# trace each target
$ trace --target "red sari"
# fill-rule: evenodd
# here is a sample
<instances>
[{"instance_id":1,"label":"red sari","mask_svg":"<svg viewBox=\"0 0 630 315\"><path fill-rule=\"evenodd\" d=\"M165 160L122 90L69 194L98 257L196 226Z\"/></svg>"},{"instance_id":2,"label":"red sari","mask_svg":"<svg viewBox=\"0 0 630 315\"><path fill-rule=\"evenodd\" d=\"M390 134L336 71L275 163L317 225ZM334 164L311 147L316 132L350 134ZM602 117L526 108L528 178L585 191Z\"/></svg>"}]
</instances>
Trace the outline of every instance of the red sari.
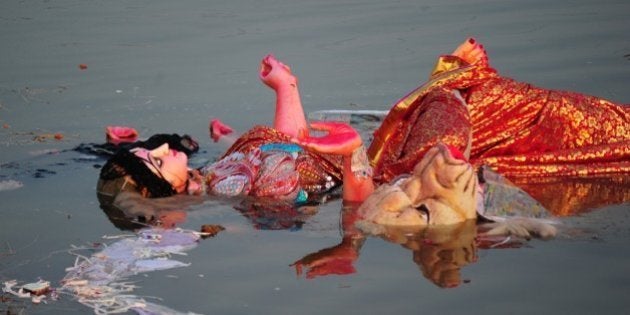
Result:
<instances>
[{"instance_id":1,"label":"red sari","mask_svg":"<svg viewBox=\"0 0 630 315\"><path fill-rule=\"evenodd\" d=\"M584 210L583 208L630 200L630 178L630 107L605 100L572 92L547 90L499 76L487 63L481 62L472 65L455 56L442 56L428 82L418 88L397 102L376 132L368 154L378 180L386 182L400 174L410 172L426 151L438 142L450 144L470 153L470 161L475 165L487 165L516 182L556 214L570 214ZM556 204L563 192L575 194L577 186L581 187L579 201L570 204ZM465 106L452 94L453 89L459 91L465 101ZM603 194L600 182L605 182L605 196L593 197L594 191ZM599 184L583 186L586 177L590 183L595 180ZM550 183L554 183L551 196Z\"/></svg>"}]
</instances>

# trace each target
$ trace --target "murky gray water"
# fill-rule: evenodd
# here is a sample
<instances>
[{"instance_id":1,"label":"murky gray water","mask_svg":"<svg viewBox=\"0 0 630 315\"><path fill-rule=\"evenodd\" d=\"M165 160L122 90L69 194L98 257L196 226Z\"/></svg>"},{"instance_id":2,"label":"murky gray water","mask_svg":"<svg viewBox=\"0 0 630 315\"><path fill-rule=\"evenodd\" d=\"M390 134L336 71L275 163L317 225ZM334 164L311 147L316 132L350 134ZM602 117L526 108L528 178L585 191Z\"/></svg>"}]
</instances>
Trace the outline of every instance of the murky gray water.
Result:
<instances>
[{"instance_id":1,"label":"murky gray water","mask_svg":"<svg viewBox=\"0 0 630 315\"><path fill-rule=\"evenodd\" d=\"M272 121L274 95L257 80L258 61L269 52L291 65L298 78L306 111L329 109L384 109L426 78L438 54L449 52L468 36L475 36L486 45L493 65L506 75L541 86L579 91L626 103L630 102L630 3L626 1L352 1L22 1L4 0L0 5L0 161L3 175L24 185L20 188L0 191L0 279L30 282L41 278L57 284L75 259L65 251L73 245L103 241L100 236L120 233L99 207L95 192L99 161L76 161L77 152L43 155L48 150L67 150L81 143L104 141L104 126L111 124L135 126L144 137L159 132L188 133L201 140L201 158L213 159L224 149L211 143L207 136L208 118L219 117L239 130ZM630 224L628 204L614 206L566 221L589 232L566 235L550 242L531 241L525 249L479 250L477 261L461 268L462 284L454 289L441 289L424 277L410 250L378 238L367 238L352 275L308 278L296 276L291 263L308 254L340 243L340 202L325 204L297 230L261 230L228 205L210 202L193 208L182 227L196 229L203 223L222 224L228 229L215 238L205 240L181 259L192 264L188 267L140 275L133 279L141 286L134 295L159 297L158 303L180 311L227 314L458 313L624 313L629 308L630 264ZM0 302L0 309L39 314L80 314L92 311L64 296L60 301L35 306L27 300ZM57 133L64 135L60 142L45 135ZM44 141L32 140L39 134Z\"/></svg>"}]
</instances>

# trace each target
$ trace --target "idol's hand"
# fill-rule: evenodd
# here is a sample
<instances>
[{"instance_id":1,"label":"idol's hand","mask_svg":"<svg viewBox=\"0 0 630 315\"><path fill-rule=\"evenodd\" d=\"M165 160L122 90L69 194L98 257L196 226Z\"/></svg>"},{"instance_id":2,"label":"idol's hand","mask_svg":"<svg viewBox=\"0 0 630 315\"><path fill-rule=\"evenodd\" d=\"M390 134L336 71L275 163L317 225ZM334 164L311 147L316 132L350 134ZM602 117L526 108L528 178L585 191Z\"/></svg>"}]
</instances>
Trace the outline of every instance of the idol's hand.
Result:
<instances>
[{"instance_id":1,"label":"idol's hand","mask_svg":"<svg viewBox=\"0 0 630 315\"><path fill-rule=\"evenodd\" d=\"M297 79L291 72L290 67L277 60L271 53L262 59L261 63L261 67L259 75L261 81L270 87L275 90L283 86L297 86Z\"/></svg>"},{"instance_id":2,"label":"idol's hand","mask_svg":"<svg viewBox=\"0 0 630 315\"><path fill-rule=\"evenodd\" d=\"M212 118L209 124L209 133L214 142L218 142L221 138L232 133L233 129L229 126L225 124L217 118Z\"/></svg>"},{"instance_id":3,"label":"idol's hand","mask_svg":"<svg viewBox=\"0 0 630 315\"><path fill-rule=\"evenodd\" d=\"M307 135L303 135L297 139L294 139L295 142L306 149L320 153L337 154L344 156L349 156L358 148L362 145L362 141L358 132L346 123L326 121L321 121L317 122L312 122L311 127L313 130L324 131L328 133L321 137L315 137Z\"/></svg>"}]
</instances>

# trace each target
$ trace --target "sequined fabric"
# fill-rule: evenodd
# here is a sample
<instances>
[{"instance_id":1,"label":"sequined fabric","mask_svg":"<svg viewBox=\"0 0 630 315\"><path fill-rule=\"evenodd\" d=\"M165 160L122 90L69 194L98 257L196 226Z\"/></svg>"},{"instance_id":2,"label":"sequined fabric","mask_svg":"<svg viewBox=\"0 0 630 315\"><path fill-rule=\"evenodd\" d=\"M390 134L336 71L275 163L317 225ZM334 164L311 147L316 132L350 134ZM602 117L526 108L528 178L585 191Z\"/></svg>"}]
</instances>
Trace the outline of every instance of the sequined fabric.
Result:
<instances>
[{"instance_id":1,"label":"sequined fabric","mask_svg":"<svg viewBox=\"0 0 630 315\"><path fill-rule=\"evenodd\" d=\"M501 173L511 176L556 176L560 175L577 176L622 173L630 173L630 107L626 107L593 97L570 92L546 90L508 79L496 78L465 90L473 124L473 150L472 155L478 164L489 164Z\"/></svg>"},{"instance_id":2,"label":"sequined fabric","mask_svg":"<svg viewBox=\"0 0 630 315\"><path fill-rule=\"evenodd\" d=\"M398 131L391 136L386 142L388 151L382 157L381 163L376 165L376 179L383 182L389 182L398 175L410 172L426 152L440 142L454 146L462 152L467 151L471 129L468 111L452 92L441 88L438 88L420 99L416 100L417 104L412 112L398 123ZM374 143L369 149L374 150Z\"/></svg>"},{"instance_id":3,"label":"sequined fabric","mask_svg":"<svg viewBox=\"0 0 630 315\"><path fill-rule=\"evenodd\" d=\"M204 168L204 173L209 190L213 191L217 190L217 186L222 189L218 194L231 196L240 195L250 195L259 197L290 198L299 197L301 189L309 195L317 195L333 189L341 184L341 158L336 156L319 154L304 151L290 141L290 137L272 128L263 126L256 126L240 137L227 151L219 161ZM225 174L216 172L217 164L220 171L229 168L229 177ZM244 182L241 175L248 172L248 180ZM225 162L229 167L221 166ZM217 181L218 175L223 179Z\"/></svg>"},{"instance_id":4,"label":"sequined fabric","mask_svg":"<svg viewBox=\"0 0 630 315\"><path fill-rule=\"evenodd\" d=\"M469 118L469 111L451 91L476 85L489 79L497 77L496 70L487 67L481 68L463 63L462 59L452 56L442 56L439 60L428 82L422 85L405 96L395 103L379 128L375 131L373 140L368 150L370 162L374 169L376 181L389 182L398 175L409 172L427 150L440 141L453 146L465 153L472 122Z\"/></svg>"},{"instance_id":5,"label":"sequined fabric","mask_svg":"<svg viewBox=\"0 0 630 315\"><path fill-rule=\"evenodd\" d=\"M240 195L248 195L251 191L261 166L261 150L253 150L244 154L240 152L234 152L228 155L216 162L201 168L200 171L204 178L207 191L215 195L232 197Z\"/></svg>"},{"instance_id":6,"label":"sequined fabric","mask_svg":"<svg viewBox=\"0 0 630 315\"><path fill-rule=\"evenodd\" d=\"M421 156L439 140L460 148L466 143L467 127L471 132L470 162L476 165L487 165L511 179L522 178L524 183L530 179L544 177L557 183L565 179L597 176L624 180L630 173L630 107L593 97L572 92L547 90L499 76L487 63L469 64L454 56L445 56L440 58L428 82L410 93L395 104L382 125L375 133L374 141L368 151L371 162L379 179L387 182L397 175L411 171L417 156ZM461 110L459 103L447 93L454 89L459 90L466 101L466 111ZM628 200L627 192L624 197L609 186L603 189L615 195L608 200ZM559 210L550 209L556 213L573 213L577 207L565 207ZM530 186L524 189L534 196L538 191ZM568 187L566 193L576 191ZM598 187L592 190L603 193Z\"/></svg>"}]
</instances>

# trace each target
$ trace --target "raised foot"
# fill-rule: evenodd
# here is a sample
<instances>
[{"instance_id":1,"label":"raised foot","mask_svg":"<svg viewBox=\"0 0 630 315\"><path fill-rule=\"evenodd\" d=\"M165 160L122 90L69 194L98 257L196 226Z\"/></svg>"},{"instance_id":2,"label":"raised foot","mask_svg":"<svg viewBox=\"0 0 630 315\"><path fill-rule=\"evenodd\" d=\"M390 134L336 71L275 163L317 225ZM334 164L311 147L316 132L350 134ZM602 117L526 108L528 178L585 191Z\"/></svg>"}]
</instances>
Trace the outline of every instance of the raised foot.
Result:
<instances>
[{"instance_id":1,"label":"raised foot","mask_svg":"<svg viewBox=\"0 0 630 315\"><path fill-rule=\"evenodd\" d=\"M486 51L484 46L471 37L469 38L461 44L453 51L452 55L459 57L470 64L475 64L488 65L489 63Z\"/></svg>"}]
</instances>

